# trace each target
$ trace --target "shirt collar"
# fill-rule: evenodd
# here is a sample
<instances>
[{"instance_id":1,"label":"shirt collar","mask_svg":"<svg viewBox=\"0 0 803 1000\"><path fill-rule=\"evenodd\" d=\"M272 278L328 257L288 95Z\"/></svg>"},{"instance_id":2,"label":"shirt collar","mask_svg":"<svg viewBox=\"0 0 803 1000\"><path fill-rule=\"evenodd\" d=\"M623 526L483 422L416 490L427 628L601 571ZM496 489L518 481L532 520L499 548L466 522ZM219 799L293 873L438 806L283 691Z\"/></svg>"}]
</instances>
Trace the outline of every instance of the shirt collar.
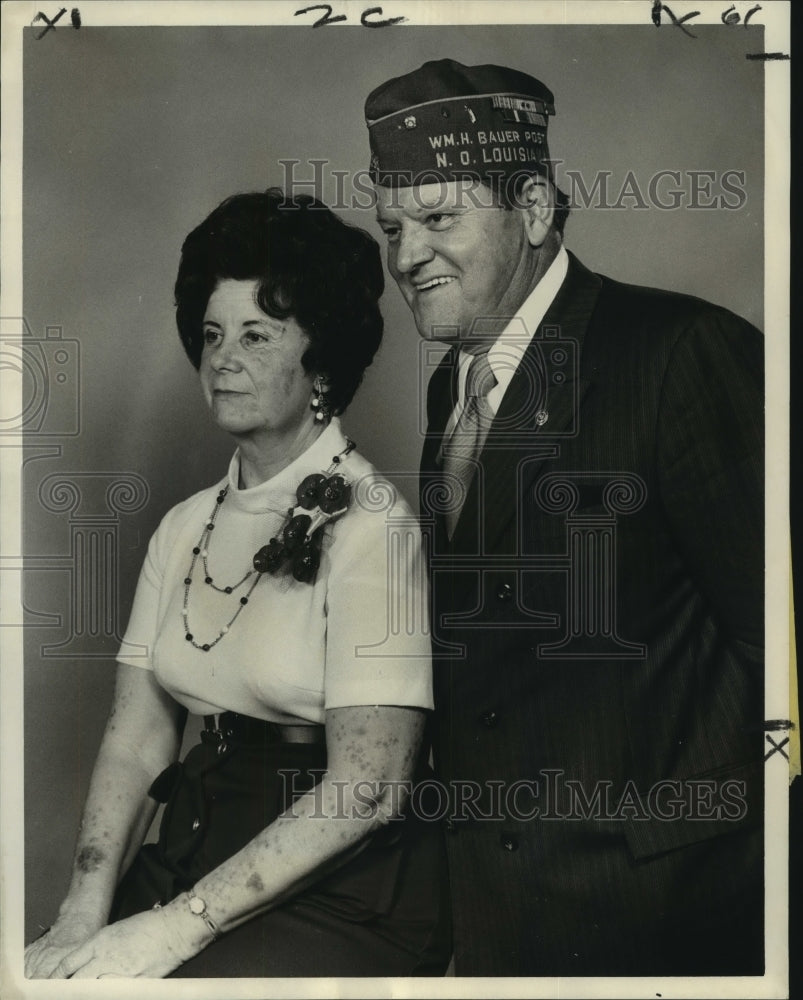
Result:
<instances>
[{"instance_id":1,"label":"shirt collar","mask_svg":"<svg viewBox=\"0 0 803 1000\"><path fill-rule=\"evenodd\" d=\"M332 464L333 456L341 454L347 448L347 440L344 435L338 417L333 417L327 427L305 452L270 479L253 487L243 489L239 488L240 474L240 449L236 450L229 465L227 480L228 489L227 500L239 509L252 512L263 512L267 510L285 512L291 504L295 504L296 490L305 477L313 473L324 473Z\"/></svg>"},{"instance_id":2,"label":"shirt collar","mask_svg":"<svg viewBox=\"0 0 803 1000\"><path fill-rule=\"evenodd\" d=\"M491 409L496 413L506 390L534 335L562 284L568 271L569 258L563 244L544 275L497 338L487 354L497 383L486 397ZM461 408L464 402L466 377L473 355L465 351L460 351L458 366L459 404Z\"/></svg>"}]
</instances>

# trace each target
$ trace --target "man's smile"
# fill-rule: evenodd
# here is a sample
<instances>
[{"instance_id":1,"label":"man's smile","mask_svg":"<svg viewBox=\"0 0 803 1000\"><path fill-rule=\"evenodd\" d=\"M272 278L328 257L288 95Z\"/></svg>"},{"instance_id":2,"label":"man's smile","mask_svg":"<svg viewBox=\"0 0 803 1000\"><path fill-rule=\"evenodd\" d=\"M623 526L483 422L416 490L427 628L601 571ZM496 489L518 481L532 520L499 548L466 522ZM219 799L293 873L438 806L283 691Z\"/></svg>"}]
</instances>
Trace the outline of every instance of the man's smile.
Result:
<instances>
[{"instance_id":1,"label":"man's smile","mask_svg":"<svg viewBox=\"0 0 803 1000\"><path fill-rule=\"evenodd\" d=\"M414 289L418 292L427 291L439 286L451 283L456 279L452 276L439 276L420 283L413 283Z\"/></svg>"}]
</instances>

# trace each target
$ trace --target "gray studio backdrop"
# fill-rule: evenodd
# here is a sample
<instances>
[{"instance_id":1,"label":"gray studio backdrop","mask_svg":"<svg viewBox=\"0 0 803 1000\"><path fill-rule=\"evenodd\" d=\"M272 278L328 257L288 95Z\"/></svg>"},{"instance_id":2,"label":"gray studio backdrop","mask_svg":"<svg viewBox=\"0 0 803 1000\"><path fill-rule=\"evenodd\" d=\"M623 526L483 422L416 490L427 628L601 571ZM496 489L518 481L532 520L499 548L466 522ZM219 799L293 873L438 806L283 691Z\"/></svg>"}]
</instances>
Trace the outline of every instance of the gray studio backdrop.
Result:
<instances>
[{"instance_id":1,"label":"gray studio backdrop","mask_svg":"<svg viewBox=\"0 0 803 1000\"><path fill-rule=\"evenodd\" d=\"M232 444L212 426L174 329L171 291L182 239L217 203L234 192L263 189L288 179L280 160L299 160L295 179L312 178L311 160L327 160L321 194L331 203L338 194L332 170L364 171L368 157L361 107L371 88L426 61L447 56L466 63L499 62L531 73L555 91L557 114L550 124L550 148L562 171L577 171L589 190L597 171L608 171L608 209L576 209L567 227L567 244L587 266L617 278L687 291L715 301L763 326L763 64L744 57L763 48L760 28L695 27L696 38L647 23L632 27L252 28L58 28L37 41L28 29L24 52L24 307L33 359L25 375L28 435L24 476L26 577L25 744L27 936L51 922L66 885L77 822L111 693L117 637L122 634L149 536L169 506L222 476ZM386 341L344 423L361 448L413 500L420 442L421 344L400 295L390 281L383 302ZM664 203L682 202L675 210L660 209L650 199L650 180L663 169L681 171L680 184L665 178L655 192ZM381 238L370 209L348 208L341 214ZM729 182L743 193L730 195L721 185L725 171L741 172Z\"/></svg>"}]
</instances>

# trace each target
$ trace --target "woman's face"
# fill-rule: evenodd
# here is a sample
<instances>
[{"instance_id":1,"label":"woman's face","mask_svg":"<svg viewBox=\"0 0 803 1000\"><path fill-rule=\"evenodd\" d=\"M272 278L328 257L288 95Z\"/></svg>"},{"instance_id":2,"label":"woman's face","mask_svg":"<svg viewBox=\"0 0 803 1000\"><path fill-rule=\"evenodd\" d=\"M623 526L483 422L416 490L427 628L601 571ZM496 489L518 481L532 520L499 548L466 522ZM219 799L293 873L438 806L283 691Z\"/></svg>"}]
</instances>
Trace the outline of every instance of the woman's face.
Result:
<instances>
[{"instance_id":1,"label":"woman's face","mask_svg":"<svg viewBox=\"0 0 803 1000\"><path fill-rule=\"evenodd\" d=\"M313 377L304 370L300 359L309 345L309 337L293 318L278 320L264 313L256 303L257 280L222 279L209 298L203 322L204 345L199 372L204 394L214 419L221 428L237 436L258 438L261 434L293 440L314 422L314 413L310 407Z\"/></svg>"}]
</instances>

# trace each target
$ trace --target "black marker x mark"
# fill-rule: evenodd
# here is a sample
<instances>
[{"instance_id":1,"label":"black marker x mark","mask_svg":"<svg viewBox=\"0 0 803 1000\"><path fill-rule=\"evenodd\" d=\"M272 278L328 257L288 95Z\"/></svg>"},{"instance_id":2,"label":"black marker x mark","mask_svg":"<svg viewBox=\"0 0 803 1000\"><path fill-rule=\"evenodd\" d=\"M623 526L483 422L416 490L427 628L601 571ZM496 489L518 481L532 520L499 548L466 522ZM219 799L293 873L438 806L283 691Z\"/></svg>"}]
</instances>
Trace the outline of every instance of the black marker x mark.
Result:
<instances>
[{"instance_id":1,"label":"black marker x mark","mask_svg":"<svg viewBox=\"0 0 803 1000\"><path fill-rule=\"evenodd\" d=\"M32 24L40 21L46 22L46 27L36 36L37 40L41 40L48 31L52 29L59 20L66 12L67 8L62 8L52 20L51 20L41 11L37 13L32 22Z\"/></svg>"},{"instance_id":2,"label":"black marker x mark","mask_svg":"<svg viewBox=\"0 0 803 1000\"><path fill-rule=\"evenodd\" d=\"M766 734L765 738L770 743L772 748L766 753L764 758L765 762L778 751L788 762L789 757L785 750L783 749L785 745L789 743L789 736L785 737L780 743L776 743L774 739L770 736Z\"/></svg>"},{"instance_id":3,"label":"black marker x mark","mask_svg":"<svg viewBox=\"0 0 803 1000\"><path fill-rule=\"evenodd\" d=\"M652 11L652 21L658 28L661 24L661 16L662 12L666 12L669 16L673 24L681 29L684 33L693 38L698 37L684 27L684 22L701 15L699 11L693 11L686 14L679 18L677 18L669 6L659 0L654 1Z\"/></svg>"}]
</instances>

